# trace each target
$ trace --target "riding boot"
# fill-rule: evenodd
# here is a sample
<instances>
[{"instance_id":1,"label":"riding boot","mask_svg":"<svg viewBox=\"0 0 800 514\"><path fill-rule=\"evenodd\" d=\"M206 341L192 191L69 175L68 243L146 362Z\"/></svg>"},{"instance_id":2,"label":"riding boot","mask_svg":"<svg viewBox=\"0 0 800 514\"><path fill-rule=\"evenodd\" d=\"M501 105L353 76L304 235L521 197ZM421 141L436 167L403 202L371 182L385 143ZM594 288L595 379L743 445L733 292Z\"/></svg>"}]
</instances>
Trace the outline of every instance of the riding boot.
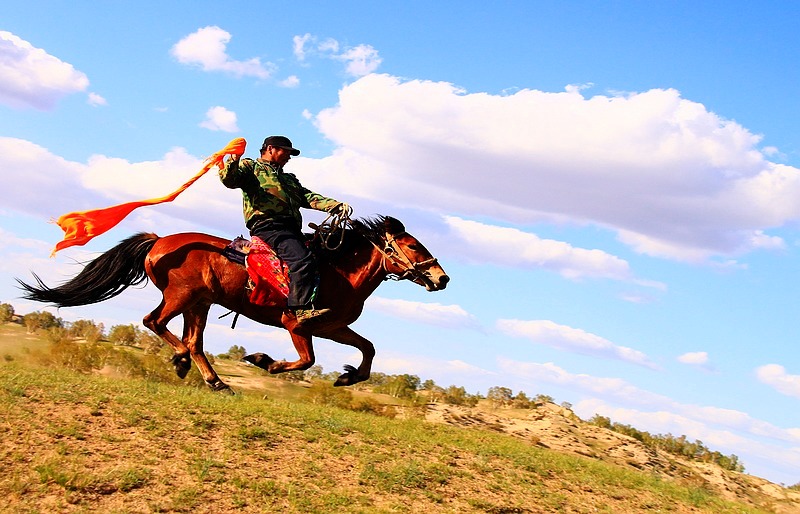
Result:
<instances>
[{"instance_id":1,"label":"riding boot","mask_svg":"<svg viewBox=\"0 0 800 514\"><path fill-rule=\"evenodd\" d=\"M300 308L294 309L294 313L297 320L298 325L306 325L319 320L323 318L330 313L331 309L326 308L318 309L312 308Z\"/></svg>"}]
</instances>

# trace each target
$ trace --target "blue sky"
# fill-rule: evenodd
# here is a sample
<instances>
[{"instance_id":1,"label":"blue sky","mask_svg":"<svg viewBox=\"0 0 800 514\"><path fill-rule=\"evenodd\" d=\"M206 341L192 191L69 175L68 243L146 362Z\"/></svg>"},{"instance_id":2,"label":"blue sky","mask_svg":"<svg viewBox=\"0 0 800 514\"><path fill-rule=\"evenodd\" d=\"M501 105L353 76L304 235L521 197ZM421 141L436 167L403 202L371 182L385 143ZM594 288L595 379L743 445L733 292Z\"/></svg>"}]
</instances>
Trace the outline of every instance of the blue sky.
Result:
<instances>
[{"instance_id":1,"label":"blue sky","mask_svg":"<svg viewBox=\"0 0 800 514\"><path fill-rule=\"evenodd\" d=\"M431 294L408 282L381 286L353 328L377 345L376 371L411 374L482 393L496 385L569 402L584 420L597 413L652 433L686 435L721 453L739 455L749 473L789 485L800 482L800 333L796 313L800 203L800 114L796 2L728 2L723 9L715 2L299 2L286 9L257 2L112 2L98 7L72 2L7 2L0 25L0 236L0 298L22 313L44 308L21 300L13 278L38 273L50 284L67 279L86 261L136 231L202 231L231 238L244 232L239 197L209 173L171 204L139 209L116 228L87 244L47 257L62 233L50 220L64 213L166 195L195 174L208 156L236 137L245 137L252 158L266 135L286 134L303 153L287 166L311 189L352 204L356 216L394 215L437 256L453 280L447 290ZM218 354L235 344L278 357L295 358L287 333L243 320L231 331L223 309L214 308L205 349ZM136 323L159 302L151 285L97 305L57 311L64 320L93 319L107 325ZM319 339L317 360L327 372L358 360L348 348ZM320 220L319 213L305 212L306 221Z\"/></svg>"}]
</instances>

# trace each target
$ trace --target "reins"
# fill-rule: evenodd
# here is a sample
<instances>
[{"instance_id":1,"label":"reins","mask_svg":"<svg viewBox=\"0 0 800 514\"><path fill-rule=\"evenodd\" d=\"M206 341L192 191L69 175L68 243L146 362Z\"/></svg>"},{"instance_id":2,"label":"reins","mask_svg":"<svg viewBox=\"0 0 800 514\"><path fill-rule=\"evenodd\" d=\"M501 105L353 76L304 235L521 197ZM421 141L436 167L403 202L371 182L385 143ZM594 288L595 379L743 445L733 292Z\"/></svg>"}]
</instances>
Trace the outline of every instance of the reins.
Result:
<instances>
[{"instance_id":1,"label":"reins","mask_svg":"<svg viewBox=\"0 0 800 514\"><path fill-rule=\"evenodd\" d=\"M309 223L308 226L315 231L314 235L320 239L322 247L331 251L336 250L342 245L345 235L345 229L351 226L351 220L352 208L340 213L330 213L324 221L320 224ZM340 233L338 242L331 244L331 240L337 231Z\"/></svg>"}]
</instances>

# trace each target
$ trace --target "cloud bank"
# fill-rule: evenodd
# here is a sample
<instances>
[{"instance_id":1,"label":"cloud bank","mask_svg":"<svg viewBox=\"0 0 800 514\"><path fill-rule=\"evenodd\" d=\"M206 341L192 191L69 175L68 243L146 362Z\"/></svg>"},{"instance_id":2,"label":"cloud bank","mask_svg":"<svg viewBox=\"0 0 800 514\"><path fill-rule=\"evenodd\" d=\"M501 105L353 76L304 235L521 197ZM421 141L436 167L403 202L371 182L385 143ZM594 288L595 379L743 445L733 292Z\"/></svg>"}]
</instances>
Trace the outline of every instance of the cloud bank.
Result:
<instances>
[{"instance_id":1,"label":"cloud bank","mask_svg":"<svg viewBox=\"0 0 800 514\"><path fill-rule=\"evenodd\" d=\"M614 232L620 241L642 254L684 261L699 262L754 250L784 248L785 242L767 231L800 218L800 174L796 168L769 162L758 148L761 137L668 89L655 89L639 93L584 96L585 90L574 87L555 93L526 89L507 95L468 93L449 83L418 80L405 81L393 76L372 74L359 79L340 90L339 105L319 112L314 119L320 131L338 147L333 155L307 167L323 167L334 177L336 168L351 178L351 194L469 217L480 216L517 224L544 220L584 225L592 224Z\"/></svg>"},{"instance_id":2,"label":"cloud bank","mask_svg":"<svg viewBox=\"0 0 800 514\"><path fill-rule=\"evenodd\" d=\"M32 108L43 111L52 110L60 99L73 93L85 91L89 85L89 80L85 74L74 69L72 65L64 62L7 31L0 31L0 103L13 108ZM96 103L100 95L96 95L89 100Z\"/></svg>"}]
</instances>

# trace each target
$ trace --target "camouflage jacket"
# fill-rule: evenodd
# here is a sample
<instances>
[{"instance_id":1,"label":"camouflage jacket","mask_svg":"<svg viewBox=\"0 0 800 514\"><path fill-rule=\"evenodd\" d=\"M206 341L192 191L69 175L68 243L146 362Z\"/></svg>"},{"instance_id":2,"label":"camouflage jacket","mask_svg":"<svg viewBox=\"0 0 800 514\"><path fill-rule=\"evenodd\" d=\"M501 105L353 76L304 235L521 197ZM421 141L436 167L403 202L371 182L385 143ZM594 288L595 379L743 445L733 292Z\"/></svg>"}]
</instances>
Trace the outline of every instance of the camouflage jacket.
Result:
<instances>
[{"instance_id":1,"label":"camouflage jacket","mask_svg":"<svg viewBox=\"0 0 800 514\"><path fill-rule=\"evenodd\" d=\"M224 168L219 171L220 180L228 189L241 188L243 197L243 210L246 227L251 231L262 221L272 220L296 223L297 227L302 227L302 216L299 208L308 208L323 211L330 211L341 202L313 192L303 187L294 174L288 173L268 162L260 159L244 158L240 160L229 159Z\"/></svg>"}]
</instances>

